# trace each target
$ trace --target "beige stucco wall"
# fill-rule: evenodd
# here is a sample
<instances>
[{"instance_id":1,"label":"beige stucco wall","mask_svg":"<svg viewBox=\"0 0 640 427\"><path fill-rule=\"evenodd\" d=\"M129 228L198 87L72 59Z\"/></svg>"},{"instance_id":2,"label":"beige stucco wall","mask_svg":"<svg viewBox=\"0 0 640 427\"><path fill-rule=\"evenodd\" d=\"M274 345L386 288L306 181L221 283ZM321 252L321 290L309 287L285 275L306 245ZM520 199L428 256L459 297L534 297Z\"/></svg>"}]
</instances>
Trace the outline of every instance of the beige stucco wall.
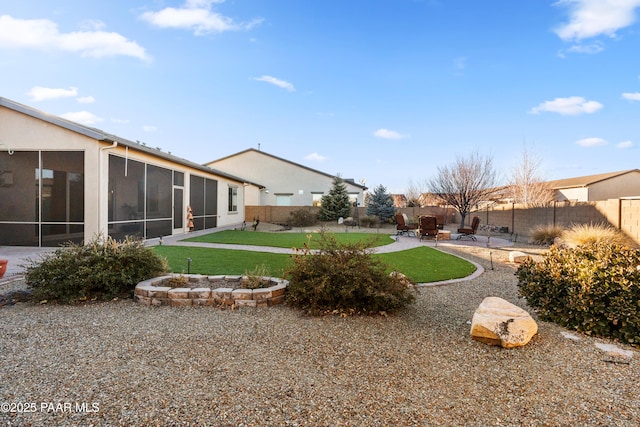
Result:
<instances>
[{"instance_id":1,"label":"beige stucco wall","mask_svg":"<svg viewBox=\"0 0 640 427\"><path fill-rule=\"evenodd\" d=\"M107 152L120 155L122 157L126 156L130 159L135 160L185 173L184 192L184 201L183 212L185 212L189 202L188 197L190 189L190 176L193 175L217 180L218 184L218 202L217 206L218 220L218 227L234 225L242 223L244 219L244 202L245 198L244 193L246 187L242 183L203 171L183 165L172 162L170 160L157 157L145 152L135 150L135 148L129 148L128 150L123 146L119 146L115 148L106 150ZM238 189L237 212L228 212L228 187L234 187ZM107 190L105 187L104 193L106 202ZM105 164L108 164L108 159L105 159Z\"/></svg>"},{"instance_id":2,"label":"beige stucco wall","mask_svg":"<svg viewBox=\"0 0 640 427\"><path fill-rule=\"evenodd\" d=\"M244 186L244 201L245 201L244 205L247 206L251 205L252 206L256 206L260 205L260 201L262 192L259 187L252 185L248 184Z\"/></svg>"},{"instance_id":3,"label":"beige stucco wall","mask_svg":"<svg viewBox=\"0 0 640 427\"><path fill-rule=\"evenodd\" d=\"M17 151L50 150L65 150L84 151L85 173L84 191L85 203L85 240L89 239L102 229L106 230L106 218L104 227L100 227L99 206L106 206L107 180L99 180L100 172L98 165L100 153L99 146L94 139L85 136L0 106L0 146L2 150L9 149ZM101 193L102 181L105 187ZM98 196L104 194L104 199ZM35 201L35 195L31 199Z\"/></svg>"},{"instance_id":4,"label":"beige stucco wall","mask_svg":"<svg viewBox=\"0 0 640 427\"><path fill-rule=\"evenodd\" d=\"M556 191L555 199L560 202L566 202L564 201L575 202L583 202L589 200L589 192L587 187L579 187L577 188L572 188L560 189Z\"/></svg>"},{"instance_id":5,"label":"beige stucco wall","mask_svg":"<svg viewBox=\"0 0 640 427\"><path fill-rule=\"evenodd\" d=\"M84 237L86 242L98 234L106 234L108 227L108 157L111 152L127 158L171 169L185 173L184 200L183 213L188 204L190 174L218 180L218 227L240 224L244 219L245 187L242 183L171 161L131 148L127 149L121 145L112 148L112 143L100 142L93 138L4 107L0 105L0 150L29 151L43 150L52 151L84 151L84 197L85 203L84 221L85 227ZM228 186L238 187L238 211L234 213L228 212ZM33 174L33 170L26 173ZM31 199L35 201L35 194Z\"/></svg>"},{"instance_id":6,"label":"beige stucco wall","mask_svg":"<svg viewBox=\"0 0 640 427\"><path fill-rule=\"evenodd\" d=\"M556 200L562 202L567 201L578 202L597 201L620 198L631 197L640 197L640 172L630 172L628 173L591 184L586 187L581 187L561 189L556 191Z\"/></svg>"},{"instance_id":7,"label":"beige stucco wall","mask_svg":"<svg viewBox=\"0 0 640 427\"><path fill-rule=\"evenodd\" d=\"M233 175L242 177L266 187L259 194L257 204L253 198L246 203L250 205L276 206L277 195L290 195L291 206L312 206L313 193L327 194L333 183L333 178L255 151L248 151L237 155L209 163L208 166ZM363 205L363 192L361 188L346 182L347 190L350 194L357 194L358 204Z\"/></svg>"},{"instance_id":8,"label":"beige stucco wall","mask_svg":"<svg viewBox=\"0 0 640 427\"><path fill-rule=\"evenodd\" d=\"M640 196L640 172L631 172L626 174L592 184L589 189L589 201L604 200L616 198L633 197Z\"/></svg>"}]
</instances>

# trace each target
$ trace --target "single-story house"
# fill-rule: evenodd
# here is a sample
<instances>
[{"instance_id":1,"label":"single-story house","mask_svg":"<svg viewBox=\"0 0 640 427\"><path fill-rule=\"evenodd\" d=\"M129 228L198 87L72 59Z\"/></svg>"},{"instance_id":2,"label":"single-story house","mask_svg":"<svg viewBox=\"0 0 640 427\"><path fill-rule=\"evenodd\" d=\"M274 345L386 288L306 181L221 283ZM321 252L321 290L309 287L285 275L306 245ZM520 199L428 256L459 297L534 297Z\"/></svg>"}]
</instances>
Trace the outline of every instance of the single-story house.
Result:
<instances>
[{"instance_id":1,"label":"single-story house","mask_svg":"<svg viewBox=\"0 0 640 427\"><path fill-rule=\"evenodd\" d=\"M581 202L636 197L640 197L640 169L632 169L615 172L549 181L548 183L555 192L554 200L558 201L576 201Z\"/></svg>"},{"instance_id":2,"label":"single-story house","mask_svg":"<svg viewBox=\"0 0 640 427\"><path fill-rule=\"evenodd\" d=\"M206 163L206 165L220 171L236 175L240 175L253 182L259 182L264 188L250 186L247 190L245 202L247 206L319 206L323 195L327 194L332 187L335 176L276 156L257 149L252 148ZM364 206L364 192L368 188L349 179L344 179L351 202Z\"/></svg>"},{"instance_id":3,"label":"single-story house","mask_svg":"<svg viewBox=\"0 0 640 427\"><path fill-rule=\"evenodd\" d=\"M109 134L101 130L76 123L0 97L0 245L15 246L54 246L67 241L82 242L106 234L118 239L131 235L147 239L189 232L190 228L197 230L240 224L244 221L245 188L255 188L258 192L263 186L240 177L185 160L159 150Z\"/></svg>"}]
</instances>

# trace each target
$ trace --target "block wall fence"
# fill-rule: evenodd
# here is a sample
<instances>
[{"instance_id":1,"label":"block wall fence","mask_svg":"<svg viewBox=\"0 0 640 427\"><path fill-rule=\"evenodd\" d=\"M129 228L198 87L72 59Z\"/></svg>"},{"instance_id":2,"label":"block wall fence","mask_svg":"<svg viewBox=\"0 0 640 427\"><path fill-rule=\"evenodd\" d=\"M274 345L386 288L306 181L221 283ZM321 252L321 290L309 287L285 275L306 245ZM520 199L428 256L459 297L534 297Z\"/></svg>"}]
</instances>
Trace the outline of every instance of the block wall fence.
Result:
<instances>
[{"instance_id":1,"label":"block wall fence","mask_svg":"<svg viewBox=\"0 0 640 427\"><path fill-rule=\"evenodd\" d=\"M573 224L587 224L606 223L623 231L636 242L640 243L640 199L611 199L606 201L586 202L555 202L543 207L537 207L533 208L515 204L502 204L473 212L465 219L468 223L473 216L479 216L481 220L481 225L488 225L498 227L507 227L510 234L517 234L523 238L530 236L532 229L540 225L553 225L563 227L567 227ZM316 214L320 208L307 206L245 206L245 219L249 224L257 217L261 221L273 223L287 223L290 213L299 209L306 209ZM405 213L411 218L415 218L421 215L445 215L445 223L452 229L458 228L460 217L454 208L434 207L420 207L398 208L398 212ZM366 216L366 207L357 207L359 217Z\"/></svg>"}]
</instances>

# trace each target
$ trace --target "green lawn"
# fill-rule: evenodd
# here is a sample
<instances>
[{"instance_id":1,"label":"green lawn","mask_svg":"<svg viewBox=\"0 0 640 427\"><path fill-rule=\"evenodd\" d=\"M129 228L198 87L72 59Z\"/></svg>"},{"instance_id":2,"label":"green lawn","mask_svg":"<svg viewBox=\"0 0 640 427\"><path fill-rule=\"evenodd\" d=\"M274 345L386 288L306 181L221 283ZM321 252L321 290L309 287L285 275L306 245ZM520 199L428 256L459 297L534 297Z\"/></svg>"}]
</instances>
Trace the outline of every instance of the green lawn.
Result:
<instances>
[{"instance_id":1,"label":"green lawn","mask_svg":"<svg viewBox=\"0 0 640 427\"><path fill-rule=\"evenodd\" d=\"M392 267L392 270L398 271L404 274L415 283L425 283L460 278L465 277L473 273L477 269L474 265L463 259L440 251L430 247L423 246L403 251L379 254L374 256L378 257L386 264Z\"/></svg>"},{"instance_id":2,"label":"green lawn","mask_svg":"<svg viewBox=\"0 0 640 427\"><path fill-rule=\"evenodd\" d=\"M237 250L176 246L155 246L157 253L167 259L171 271L178 273L187 273L187 258L191 258L190 270L191 274L199 274L216 275L220 274L241 275L255 270L257 266L265 265L270 276L281 277L283 270L293 261L289 255ZM425 283L464 277L475 271L475 266L467 261L426 246L404 251L374 255L390 266L389 271L399 271L406 275L415 283ZM247 233L255 236L268 233Z\"/></svg>"},{"instance_id":3,"label":"green lawn","mask_svg":"<svg viewBox=\"0 0 640 427\"><path fill-rule=\"evenodd\" d=\"M219 243L227 244L250 245L289 248L295 247L301 248L305 242L309 241L307 236L311 235L310 244L311 248L318 248L318 243L320 239L319 233L272 232L261 232L230 230L225 230L187 239L185 241L192 242ZM367 242L370 247L380 246L393 243L390 234L356 233L330 233L335 237L338 242L347 243L353 243L361 241Z\"/></svg>"}]
</instances>

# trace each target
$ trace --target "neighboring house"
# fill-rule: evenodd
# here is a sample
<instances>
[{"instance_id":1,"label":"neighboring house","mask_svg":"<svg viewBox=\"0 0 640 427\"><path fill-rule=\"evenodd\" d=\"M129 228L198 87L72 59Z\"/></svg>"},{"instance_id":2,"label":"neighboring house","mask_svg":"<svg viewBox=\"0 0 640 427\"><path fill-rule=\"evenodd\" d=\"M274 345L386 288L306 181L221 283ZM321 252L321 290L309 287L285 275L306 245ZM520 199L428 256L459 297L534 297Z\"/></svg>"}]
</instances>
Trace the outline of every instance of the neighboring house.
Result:
<instances>
[{"instance_id":1,"label":"neighboring house","mask_svg":"<svg viewBox=\"0 0 640 427\"><path fill-rule=\"evenodd\" d=\"M259 184L182 159L152 148L38 110L0 97L0 245L25 246L56 246L65 241L83 242L103 233L119 239L129 234L147 239L189 232L187 208L191 206L193 213L193 229L198 230L243 223L245 187L262 188Z\"/></svg>"},{"instance_id":2,"label":"neighboring house","mask_svg":"<svg viewBox=\"0 0 640 427\"><path fill-rule=\"evenodd\" d=\"M393 200L394 204L394 207L399 208L406 208L407 206L407 199L405 195L403 194L392 194L391 196Z\"/></svg>"},{"instance_id":3,"label":"neighboring house","mask_svg":"<svg viewBox=\"0 0 640 427\"><path fill-rule=\"evenodd\" d=\"M554 200L558 201L596 201L621 198L640 197L640 169L631 169L622 171L558 180L547 182L555 192Z\"/></svg>"},{"instance_id":4,"label":"neighboring house","mask_svg":"<svg viewBox=\"0 0 640 427\"><path fill-rule=\"evenodd\" d=\"M252 186L247 187L246 205L257 206L319 206L323 195L327 195L332 186L335 176L310 168L256 149L248 149L210 162L205 165L224 172L245 177L250 180L262 184L265 188L259 188ZM356 183L352 180L344 179L351 201L363 207L363 198L366 187Z\"/></svg>"}]
</instances>

